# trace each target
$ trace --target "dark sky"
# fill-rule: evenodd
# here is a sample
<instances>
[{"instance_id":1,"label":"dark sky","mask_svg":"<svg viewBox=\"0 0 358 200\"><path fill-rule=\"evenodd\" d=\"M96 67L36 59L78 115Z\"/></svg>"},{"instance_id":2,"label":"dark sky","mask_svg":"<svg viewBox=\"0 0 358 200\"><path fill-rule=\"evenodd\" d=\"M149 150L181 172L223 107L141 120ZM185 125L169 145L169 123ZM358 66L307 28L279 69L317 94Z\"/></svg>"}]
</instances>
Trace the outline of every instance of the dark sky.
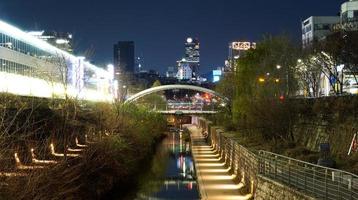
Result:
<instances>
[{"instance_id":1,"label":"dark sky","mask_svg":"<svg viewBox=\"0 0 358 200\"><path fill-rule=\"evenodd\" d=\"M339 12L340 4L345 1L331 0L201 0L0 0L0 19L4 20L25 30L43 29L70 32L74 34L77 53L82 53L87 49L93 48L95 52L91 59L97 63L112 63L112 52L113 44L120 40L133 40L136 44L136 53L144 58L144 67L147 69L151 68L164 72L168 66L175 66L177 61L181 58L184 52L184 41L188 36L199 37L201 44L201 73L218 66L222 66L227 55L228 42L238 39L258 40L266 33L278 34L284 32L291 34L298 42L300 38L300 20L312 15L335 15Z\"/></svg>"}]
</instances>

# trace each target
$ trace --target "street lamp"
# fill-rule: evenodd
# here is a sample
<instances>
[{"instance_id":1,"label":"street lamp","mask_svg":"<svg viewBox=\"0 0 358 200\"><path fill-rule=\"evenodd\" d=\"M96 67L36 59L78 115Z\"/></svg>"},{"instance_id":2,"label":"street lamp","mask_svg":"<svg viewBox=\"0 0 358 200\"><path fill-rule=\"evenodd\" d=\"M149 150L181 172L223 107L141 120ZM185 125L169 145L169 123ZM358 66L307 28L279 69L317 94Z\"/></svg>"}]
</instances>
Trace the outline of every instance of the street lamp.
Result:
<instances>
[{"instance_id":1,"label":"street lamp","mask_svg":"<svg viewBox=\"0 0 358 200\"><path fill-rule=\"evenodd\" d=\"M289 72L288 70L290 69L286 68L285 74L286 78L286 94L288 97L289 93ZM279 70L283 67L281 65L276 65L277 70ZM298 63L302 63L302 60L300 59L297 60ZM280 82L280 79L276 79L275 82L278 83Z\"/></svg>"},{"instance_id":2,"label":"street lamp","mask_svg":"<svg viewBox=\"0 0 358 200\"><path fill-rule=\"evenodd\" d=\"M265 81L265 79L261 77L257 80L261 83L264 83Z\"/></svg>"}]
</instances>

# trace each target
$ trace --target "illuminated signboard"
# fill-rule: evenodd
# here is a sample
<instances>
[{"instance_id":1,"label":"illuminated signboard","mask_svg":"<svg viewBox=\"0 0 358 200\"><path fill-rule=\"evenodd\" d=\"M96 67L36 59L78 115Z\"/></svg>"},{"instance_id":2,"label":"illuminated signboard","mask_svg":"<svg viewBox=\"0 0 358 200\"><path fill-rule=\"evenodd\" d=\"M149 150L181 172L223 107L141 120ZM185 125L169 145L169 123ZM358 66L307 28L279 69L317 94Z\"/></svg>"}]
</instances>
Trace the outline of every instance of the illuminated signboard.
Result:
<instances>
[{"instance_id":1,"label":"illuminated signboard","mask_svg":"<svg viewBox=\"0 0 358 200\"><path fill-rule=\"evenodd\" d=\"M237 50L248 50L252 48L256 48L256 43L246 42L232 42L232 49Z\"/></svg>"},{"instance_id":2,"label":"illuminated signboard","mask_svg":"<svg viewBox=\"0 0 358 200\"><path fill-rule=\"evenodd\" d=\"M222 75L222 71L220 70L213 70L212 73L213 71L213 76L221 76Z\"/></svg>"}]
</instances>

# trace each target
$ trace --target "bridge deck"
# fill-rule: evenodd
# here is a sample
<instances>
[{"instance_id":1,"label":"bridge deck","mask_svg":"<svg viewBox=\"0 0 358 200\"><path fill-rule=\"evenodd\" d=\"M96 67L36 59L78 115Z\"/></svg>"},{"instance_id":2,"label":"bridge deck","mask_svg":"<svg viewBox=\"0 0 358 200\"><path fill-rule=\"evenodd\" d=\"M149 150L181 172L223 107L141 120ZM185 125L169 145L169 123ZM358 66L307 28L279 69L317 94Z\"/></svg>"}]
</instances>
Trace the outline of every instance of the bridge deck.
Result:
<instances>
[{"instance_id":1,"label":"bridge deck","mask_svg":"<svg viewBox=\"0 0 358 200\"><path fill-rule=\"evenodd\" d=\"M242 195L239 190L244 186L240 183L235 183L235 176L230 173L228 168L224 165L216 151L212 149L212 147L207 144L199 129L192 125L187 125L187 126L191 133L192 147L192 152L195 163L197 173L197 177L201 196L202 199L208 199L225 200L234 199L238 200L251 198L251 195Z\"/></svg>"},{"instance_id":2,"label":"bridge deck","mask_svg":"<svg viewBox=\"0 0 358 200\"><path fill-rule=\"evenodd\" d=\"M215 114L218 112L216 111L210 111L194 110L168 110L164 111L154 111L156 112L164 114L175 114L179 112L183 114Z\"/></svg>"}]
</instances>

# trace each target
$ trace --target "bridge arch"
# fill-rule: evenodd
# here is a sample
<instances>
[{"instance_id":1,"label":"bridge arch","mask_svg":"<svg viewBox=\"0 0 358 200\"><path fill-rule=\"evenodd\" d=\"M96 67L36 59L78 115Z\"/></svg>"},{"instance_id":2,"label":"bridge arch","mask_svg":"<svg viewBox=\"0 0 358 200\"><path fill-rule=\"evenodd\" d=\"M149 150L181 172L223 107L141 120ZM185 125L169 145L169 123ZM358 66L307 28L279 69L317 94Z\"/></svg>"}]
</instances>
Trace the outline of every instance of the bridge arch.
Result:
<instances>
[{"instance_id":1,"label":"bridge arch","mask_svg":"<svg viewBox=\"0 0 358 200\"><path fill-rule=\"evenodd\" d=\"M221 94L209 89L197 86L191 85L187 85L175 84L173 85L164 85L150 88L142 91L128 98L125 102L125 103L129 103L133 102L142 97L156 92L174 89L184 89L198 91L208 93L218 97L227 102L228 100L229 99L222 95Z\"/></svg>"}]
</instances>

